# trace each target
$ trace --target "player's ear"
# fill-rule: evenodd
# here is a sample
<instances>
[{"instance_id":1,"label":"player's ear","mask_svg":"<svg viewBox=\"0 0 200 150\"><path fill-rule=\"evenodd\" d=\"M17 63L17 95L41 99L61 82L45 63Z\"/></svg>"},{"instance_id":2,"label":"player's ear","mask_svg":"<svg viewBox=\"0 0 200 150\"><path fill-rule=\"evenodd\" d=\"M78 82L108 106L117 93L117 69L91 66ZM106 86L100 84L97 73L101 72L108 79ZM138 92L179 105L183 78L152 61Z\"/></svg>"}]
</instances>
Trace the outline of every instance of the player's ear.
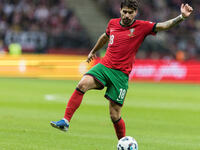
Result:
<instances>
[{"instance_id":1,"label":"player's ear","mask_svg":"<svg viewBox=\"0 0 200 150\"><path fill-rule=\"evenodd\" d=\"M136 16L138 14L138 10L136 8L135 12Z\"/></svg>"},{"instance_id":2,"label":"player's ear","mask_svg":"<svg viewBox=\"0 0 200 150\"><path fill-rule=\"evenodd\" d=\"M138 10L134 10L135 14L136 17L138 14Z\"/></svg>"}]
</instances>

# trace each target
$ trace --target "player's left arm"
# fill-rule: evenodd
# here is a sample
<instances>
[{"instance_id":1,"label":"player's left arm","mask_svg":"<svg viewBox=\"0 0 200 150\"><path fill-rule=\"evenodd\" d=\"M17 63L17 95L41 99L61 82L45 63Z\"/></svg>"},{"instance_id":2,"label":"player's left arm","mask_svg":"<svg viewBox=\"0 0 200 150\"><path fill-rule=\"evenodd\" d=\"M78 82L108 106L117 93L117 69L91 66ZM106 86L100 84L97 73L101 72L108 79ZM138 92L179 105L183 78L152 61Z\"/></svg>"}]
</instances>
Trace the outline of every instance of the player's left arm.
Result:
<instances>
[{"instance_id":1,"label":"player's left arm","mask_svg":"<svg viewBox=\"0 0 200 150\"><path fill-rule=\"evenodd\" d=\"M181 15L180 15L175 18L164 22L158 23L156 25L155 30L156 32L160 31L164 31L169 29L177 25L184 20L189 17L193 10L193 8L187 4L182 4L181 7Z\"/></svg>"}]
</instances>

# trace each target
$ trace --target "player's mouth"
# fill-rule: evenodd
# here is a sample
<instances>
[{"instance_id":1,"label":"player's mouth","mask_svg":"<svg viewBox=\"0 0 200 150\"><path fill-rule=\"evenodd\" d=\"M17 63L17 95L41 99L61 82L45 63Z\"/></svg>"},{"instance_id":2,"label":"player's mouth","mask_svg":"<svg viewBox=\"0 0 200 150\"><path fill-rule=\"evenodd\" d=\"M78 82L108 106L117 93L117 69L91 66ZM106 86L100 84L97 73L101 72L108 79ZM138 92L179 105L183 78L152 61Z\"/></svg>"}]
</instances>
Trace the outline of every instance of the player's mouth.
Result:
<instances>
[{"instance_id":1,"label":"player's mouth","mask_svg":"<svg viewBox=\"0 0 200 150\"><path fill-rule=\"evenodd\" d=\"M125 25L129 25L131 23L131 19L125 18L124 17L123 22Z\"/></svg>"}]
</instances>

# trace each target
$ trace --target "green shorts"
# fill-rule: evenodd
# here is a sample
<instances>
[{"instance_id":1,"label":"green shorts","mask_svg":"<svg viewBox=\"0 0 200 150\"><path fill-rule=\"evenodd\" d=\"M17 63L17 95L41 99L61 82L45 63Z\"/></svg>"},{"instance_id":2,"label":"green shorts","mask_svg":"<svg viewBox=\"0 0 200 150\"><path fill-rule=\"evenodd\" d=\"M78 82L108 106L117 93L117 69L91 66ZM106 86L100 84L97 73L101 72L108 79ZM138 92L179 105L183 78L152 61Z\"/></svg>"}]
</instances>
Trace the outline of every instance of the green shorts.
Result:
<instances>
[{"instance_id":1,"label":"green shorts","mask_svg":"<svg viewBox=\"0 0 200 150\"><path fill-rule=\"evenodd\" d=\"M129 78L128 75L119 70L117 70L105 67L105 66L99 63L89 70L85 75L91 75L96 81L102 85L103 86L99 89L103 89L105 85L107 88L105 95L105 98L112 101L121 106L123 105L127 91L128 87L128 82Z\"/></svg>"}]
</instances>

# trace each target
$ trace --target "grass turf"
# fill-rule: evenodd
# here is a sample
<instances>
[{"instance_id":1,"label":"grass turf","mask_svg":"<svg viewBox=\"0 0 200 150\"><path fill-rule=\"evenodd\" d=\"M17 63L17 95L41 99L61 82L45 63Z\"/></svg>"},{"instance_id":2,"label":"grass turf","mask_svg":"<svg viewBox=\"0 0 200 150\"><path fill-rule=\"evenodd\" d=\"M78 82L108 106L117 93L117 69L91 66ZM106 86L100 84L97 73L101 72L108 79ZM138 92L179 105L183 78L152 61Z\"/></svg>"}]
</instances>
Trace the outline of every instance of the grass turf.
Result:
<instances>
[{"instance_id":1,"label":"grass turf","mask_svg":"<svg viewBox=\"0 0 200 150\"><path fill-rule=\"evenodd\" d=\"M45 80L33 79L12 79L0 78L0 149L3 150L116 150L117 141L112 124L109 117L108 106L108 101L103 97L105 90L101 91L89 91L84 97L83 103L71 121L70 128L67 133L62 132L51 127L49 124L50 120L56 121L62 118L65 110L66 103L78 82L76 81ZM130 83L128 92L124 106L122 110L122 115L126 123L127 131L127 135L135 137L139 145L139 150L200 150L200 85L182 84L136 83Z\"/></svg>"}]
</instances>

